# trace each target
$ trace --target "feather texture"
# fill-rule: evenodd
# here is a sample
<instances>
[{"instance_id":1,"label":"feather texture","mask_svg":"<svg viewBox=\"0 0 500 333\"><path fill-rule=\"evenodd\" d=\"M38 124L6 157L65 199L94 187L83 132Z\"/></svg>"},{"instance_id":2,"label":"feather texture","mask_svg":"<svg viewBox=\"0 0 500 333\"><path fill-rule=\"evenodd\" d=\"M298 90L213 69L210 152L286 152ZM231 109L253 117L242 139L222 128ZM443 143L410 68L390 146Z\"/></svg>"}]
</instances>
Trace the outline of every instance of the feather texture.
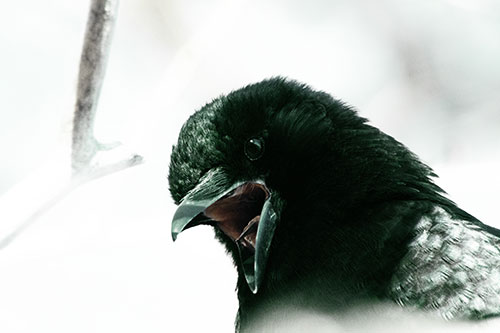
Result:
<instances>
[{"instance_id":1,"label":"feather texture","mask_svg":"<svg viewBox=\"0 0 500 333\"><path fill-rule=\"evenodd\" d=\"M488 317L500 314L500 239L484 230L473 222L454 218L441 207L436 207L431 214L423 216L416 226L414 236L408 247L408 252L398 266L389 286L389 294L397 303L436 311L445 318L449 319L457 317L475 319Z\"/></svg>"},{"instance_id":2,"label":"feather texture","mask_svg":"<svg viewBox=\"0 0 500 333\"><path fill-rule=\"evenodd\" d=\"M271 311L288 308L335 315L364 303L370 304L392 300L409 308L424 309L448 319L479 319L500 315L500 231L483 224L456 206L433 181L434 172L400 142L372 126L351 107L323 92L317 91L297 82L278 77L247 86L218 98L200 109L184 125L172 153L169 176L170 190L178 205L186 196L203 198L221 193L232 184L260 179L271 192L269 201L277 215L271 243L266 249L267 262L258 292L254 293L249 289L238 250L233 240L216 226L215 233L232 257L238 272L237 290L239 303L237 326L241 331L250 330L258 319ZM245 144L255 137L265 145L265 151L255 159L245 154Z\"/></svg>"}]
</instances>

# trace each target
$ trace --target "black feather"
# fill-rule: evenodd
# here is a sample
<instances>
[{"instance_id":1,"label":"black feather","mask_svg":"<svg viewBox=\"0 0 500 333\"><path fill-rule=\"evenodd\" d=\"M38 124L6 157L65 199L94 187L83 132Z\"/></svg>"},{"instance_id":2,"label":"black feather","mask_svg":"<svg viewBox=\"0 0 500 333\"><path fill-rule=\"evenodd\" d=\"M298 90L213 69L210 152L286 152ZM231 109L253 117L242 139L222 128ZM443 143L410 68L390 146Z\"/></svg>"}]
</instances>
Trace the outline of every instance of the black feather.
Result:
<instances>
[{"instance_id":1,"label":"black feather","mask_svg":"<svg viewBox=\"0 0 500 333\"><path fill-rule=\"evenodd\" d=\"M239 273L237 289L240 306L238 317L242 330L269 307L289 305L331 312L365 301L393 299L405 305L433 308L425 302L416 300L409 296L399 298L394 286L403 279L400 275L418 274L405 266L409 261L408 257L422 219L429 217L433 224L446 226L448 222L439 220L459 221L466 230L488 234L487 240L500 254L499 231L483 224L456 206L432 180L435 174L401 143L372 126L353 109L323 92L315 91L305 85L279 77L248 86L217 99L203 107L188 120L181 131L178 143L173 149L169 175L170 190L177 204L199 182L204 173L213 168L223 168L229 182L263 178L273 194L272 200L279 217L261 290L255 295L247 287L234 243L216 227L216 235L233 257ZM253 136L265 140L265 153L255 162L245 157L244 143ZM499 304L480 313L461 308L448 317L481 317L500 313ZM451 291L441 291L449 299L475 286L461 286ZM444 302L436 308L446 317L448 303ZM435 250L437 256L446 257L441 247ZM440 261L426 266L438 269ZM500 285L493 291L500 298ZM413 288L426 289L421 284ZM426 293L414 293L420 298ZM491 274L500 272L498 266Z\"/></svg>"}]
</instances>

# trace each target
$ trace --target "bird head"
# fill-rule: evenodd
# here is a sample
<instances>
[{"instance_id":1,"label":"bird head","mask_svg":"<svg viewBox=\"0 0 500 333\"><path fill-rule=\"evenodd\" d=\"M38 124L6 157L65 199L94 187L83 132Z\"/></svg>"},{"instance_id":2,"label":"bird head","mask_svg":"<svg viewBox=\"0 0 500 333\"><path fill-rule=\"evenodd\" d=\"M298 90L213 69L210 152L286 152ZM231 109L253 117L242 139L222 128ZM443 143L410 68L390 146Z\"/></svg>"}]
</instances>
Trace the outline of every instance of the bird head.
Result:
<instances>
[{"instance_id":1,"label":"bird head","mask_svg":"<svg viewBox=\"0 0 500 333\"><path fill-rule=\"evenodd\" d=\"M333 250L353 258L348 252L354 245L370 250L371 239L358 230L367 230L367 234L374 236L366 219L377 203L385 201L432 196L441 190L429 180L432 172L400 143L370 125L352 109L324 92L315 91L307 86L294 81L278 77L250 85L213 100L191 116L181 129L178 142L173 148L168 176L171 194L178 207L172 222L172 236L175 241L180 232L200 224L212 225L218 238L232 255L240 275L254 294L266 285L288 276L313 269L311 261L331 260ZM344 245L348 240L354 243L348 250Z\"/></svg>"}]
</instances>

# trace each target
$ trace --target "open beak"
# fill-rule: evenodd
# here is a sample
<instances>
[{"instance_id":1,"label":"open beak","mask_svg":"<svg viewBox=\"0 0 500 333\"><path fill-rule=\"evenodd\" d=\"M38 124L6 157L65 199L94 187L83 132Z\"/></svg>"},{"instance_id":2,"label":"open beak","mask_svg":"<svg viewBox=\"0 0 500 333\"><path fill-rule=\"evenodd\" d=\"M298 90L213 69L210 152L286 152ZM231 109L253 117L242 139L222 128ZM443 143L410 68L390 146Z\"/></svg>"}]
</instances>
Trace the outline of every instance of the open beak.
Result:
<instances>
[{"instance_id":1,"label":"open beak","mask_svg":"<svg viewBox=\"0 0 500 333\"><path fill-rule=\"evenodd\" d=\"M174 242L179 233L188 228L202 224L209 224L219 228L237 245L244 274L248 285L252 292L256 293L261 285L276 224L277 217L271 205L271 193L262 180L239 182L221 188L221 170L214 170L207 173L196 187L184 197L175 214L172 223L172 235Z\"/></svg>"}]
</instances>

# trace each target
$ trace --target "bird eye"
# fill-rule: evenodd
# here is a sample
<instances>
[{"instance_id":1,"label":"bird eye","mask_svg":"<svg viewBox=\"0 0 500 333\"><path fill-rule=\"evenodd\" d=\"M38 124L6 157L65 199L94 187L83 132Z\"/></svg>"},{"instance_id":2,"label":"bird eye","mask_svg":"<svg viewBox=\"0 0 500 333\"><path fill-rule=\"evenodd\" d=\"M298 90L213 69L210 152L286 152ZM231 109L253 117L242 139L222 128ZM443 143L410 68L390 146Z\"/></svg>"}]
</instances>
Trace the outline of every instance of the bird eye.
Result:
<instances>
[{"instance_id":1,"label":"bird eye","mask_svg":"<svg viewBox=\"0 0 500 333\"><path fill-rule=\"evenodd\" d=\"M261 138L251 138L245 143L244 150L245 154L249 160L254 161L258 159L263 155L264 151L264 140Z\"/></svg>"}]
</instances>

